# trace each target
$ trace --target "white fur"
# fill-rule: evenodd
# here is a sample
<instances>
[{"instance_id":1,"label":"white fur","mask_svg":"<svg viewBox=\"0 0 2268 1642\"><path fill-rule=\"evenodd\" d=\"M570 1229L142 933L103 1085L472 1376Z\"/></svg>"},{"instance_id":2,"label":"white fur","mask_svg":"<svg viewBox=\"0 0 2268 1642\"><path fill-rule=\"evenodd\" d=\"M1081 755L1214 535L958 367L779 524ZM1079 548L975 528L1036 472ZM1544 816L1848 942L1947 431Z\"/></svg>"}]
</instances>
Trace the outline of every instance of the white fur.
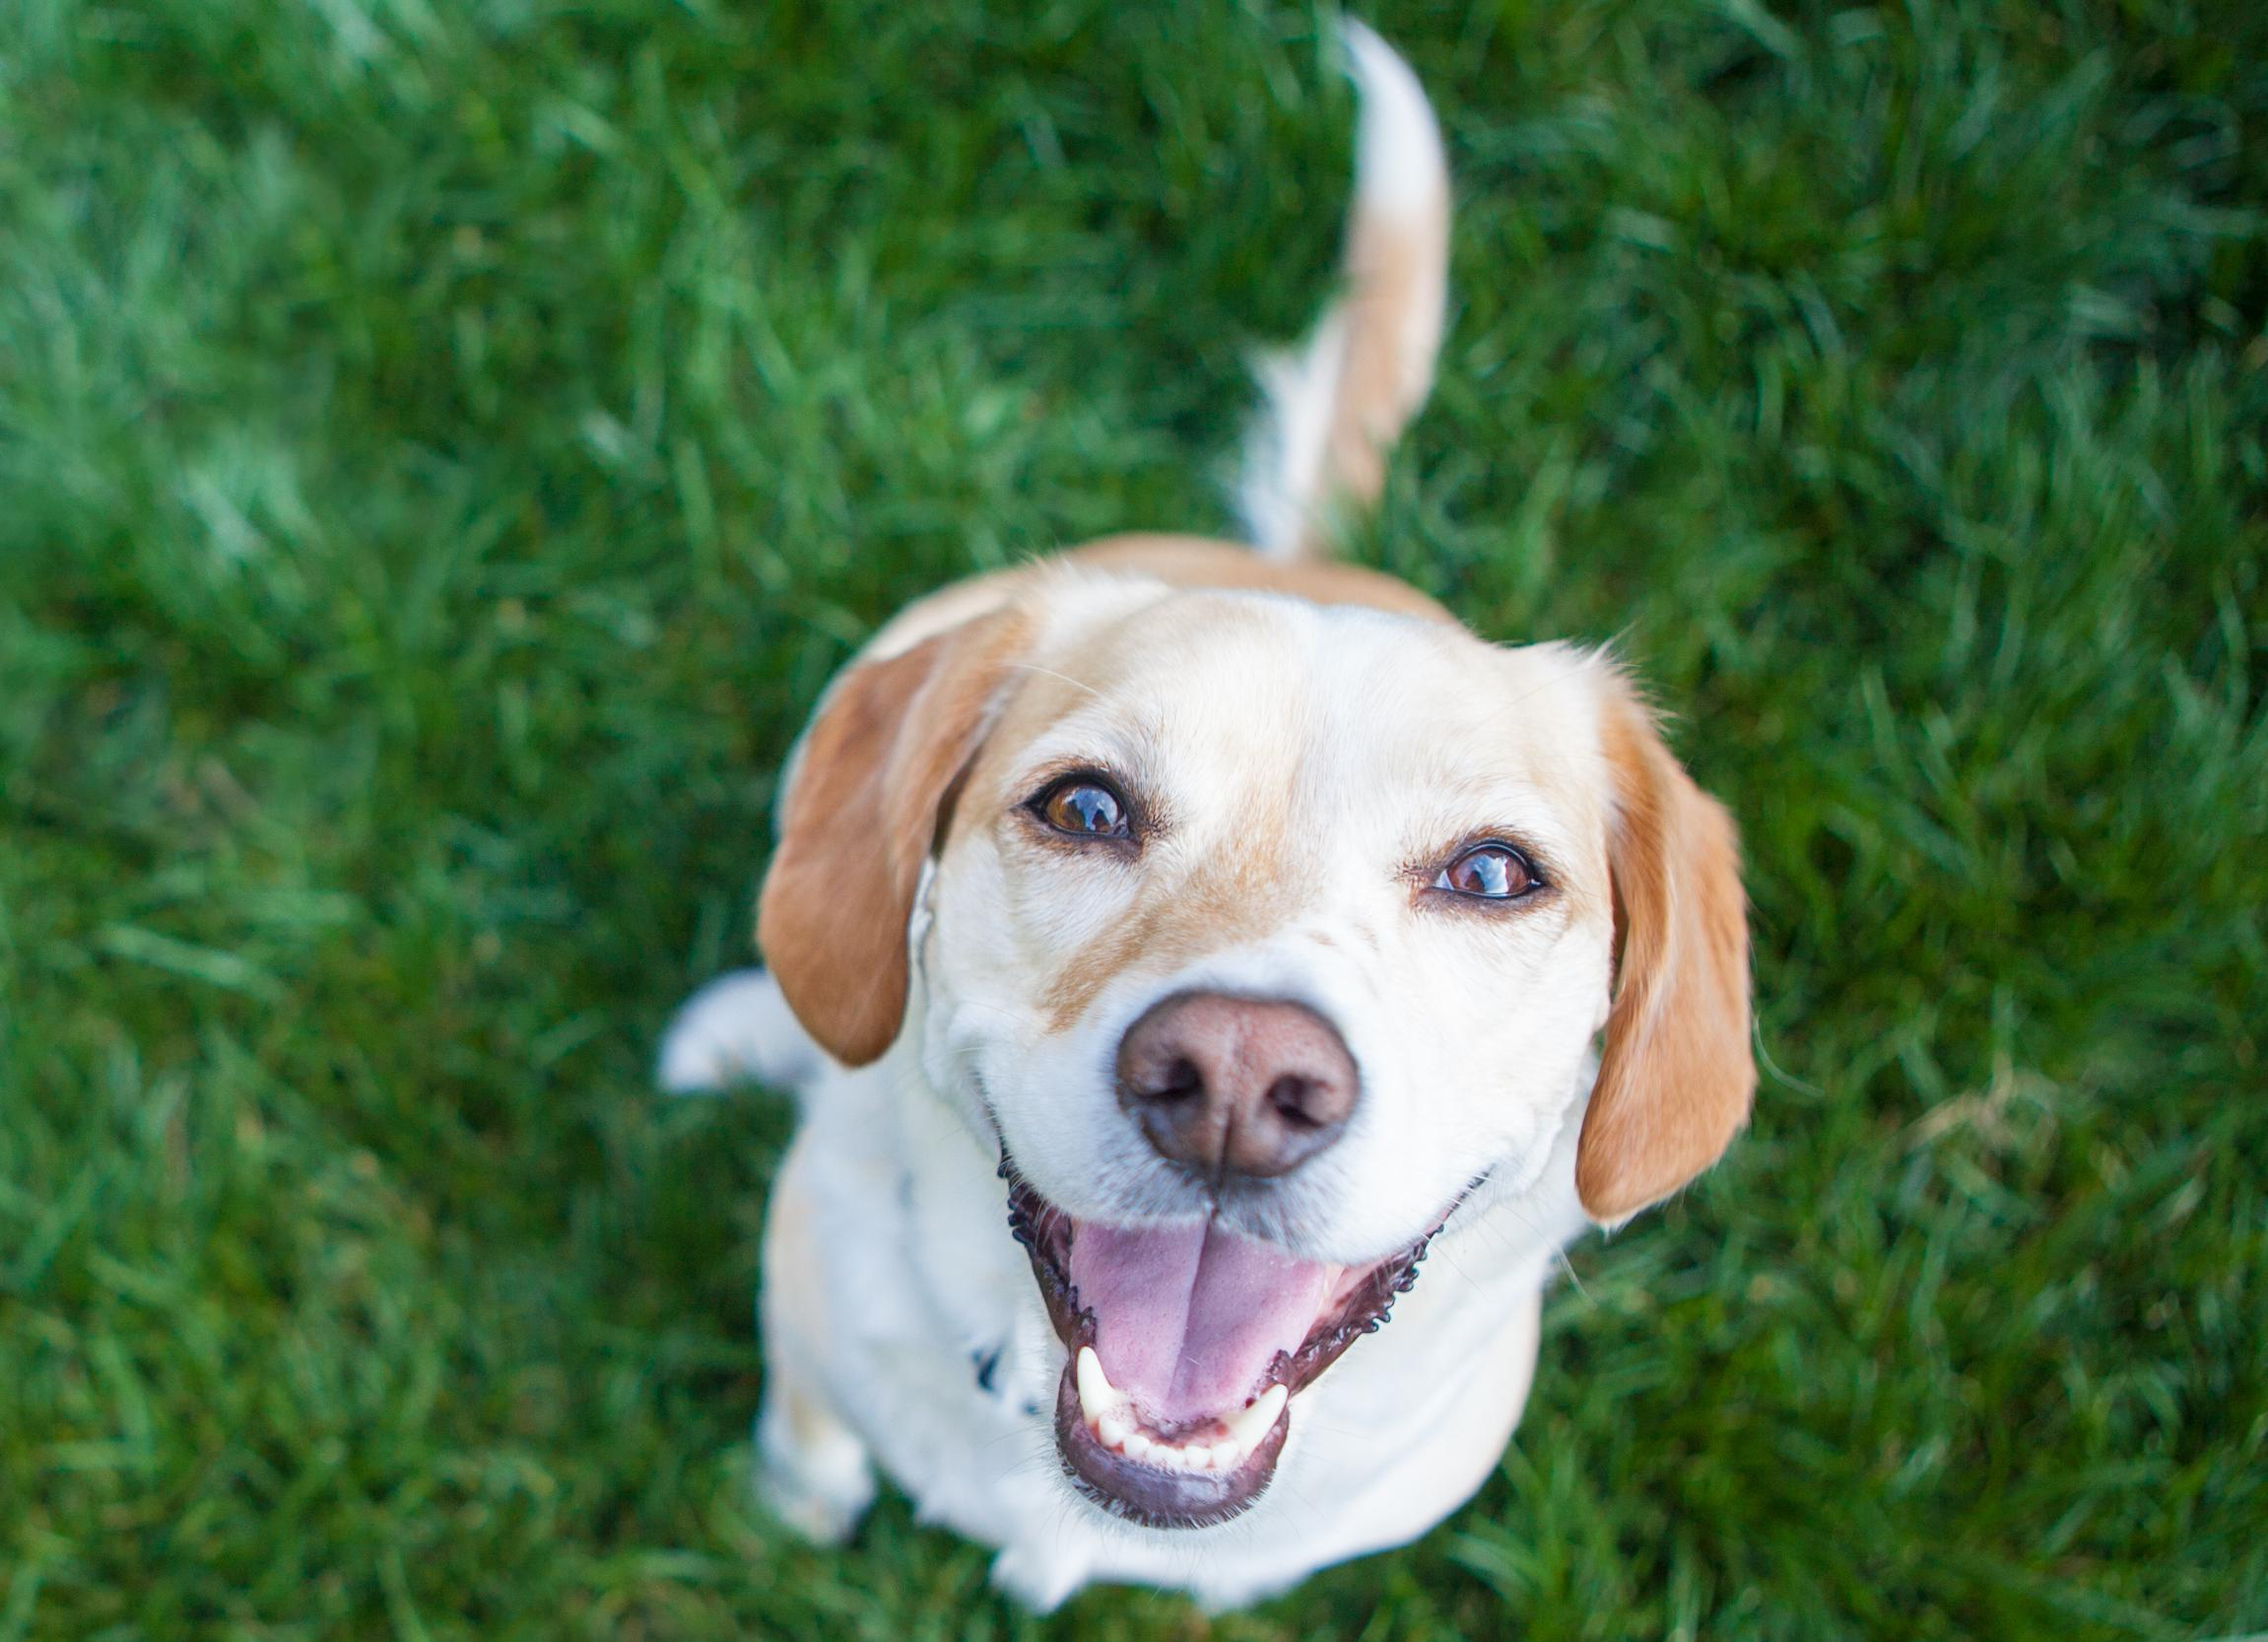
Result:
<instances>
[{"instance_id":1,"label":"white fur","mask_svg":"<svg viewBox=\"0 0 2268 1642\"><path fill-rule=\"evenodd\" d=\"M1425 91L1408 64L1368 27L1351 20L1343 24L1350 69L1363 98L1363 116L1358 135L1357 212L1410 222L1427 216L1447 198L1447 174L1440 134Z\"/></svg>"},{"instance_id":2,"label":"white fur","mask_svg":"<svg viewBox=\"0 0 2268 1642\"><path fill-rule=\"evenodd\" d=\"M734 971L704 985L678 1010L665 1033L656 1066L656 1084L671 1093L713 1092L746 1081L788 1086L812 1077L819 1068L820 1052L798 1024L774 982L760 969Z\"/></svg>"},{"instance_id":3,"label":"white fur","mask_svg":"<svg viewBox=\"0 0 2268 1642\"><path fill-rule=\"evenodd\" d=\"M1310 523L1320 511L1325 493L1324 463L1344 355L1344 322L1334 313L1321 321L1302 348L1265 353L1254 360L1253 370L1262 393L1262 407L1248 430L1237 501L1252 543L1265 556L1283 560L1301 556Z\"/></svg>"}]
</instances>

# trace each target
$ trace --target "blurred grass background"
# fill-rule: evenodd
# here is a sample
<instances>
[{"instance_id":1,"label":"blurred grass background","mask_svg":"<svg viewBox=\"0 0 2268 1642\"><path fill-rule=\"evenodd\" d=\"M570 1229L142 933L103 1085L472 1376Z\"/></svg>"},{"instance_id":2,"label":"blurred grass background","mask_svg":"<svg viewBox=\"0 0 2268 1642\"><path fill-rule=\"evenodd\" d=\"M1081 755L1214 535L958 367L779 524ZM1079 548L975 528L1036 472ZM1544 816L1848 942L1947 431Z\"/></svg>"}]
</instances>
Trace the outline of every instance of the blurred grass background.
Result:
<instances>
[{"instance_id":1,"label":"blurred grass background","mask_svg":"<svg viewBox=\"0 0 2268 1642\"><path fill-rule=\"evenodd\" d=\"M0 48L0 1637L2210 1637L2268 1627L2267 597L2268 10L2251 0L1515 0L1375 13L1438 98L1462 198L1442 381L1360 548L1501 637L1615 636L1678 714L1681 750L1746 828L1766 1071L1755 1130L1703 1186L1573 1264L1526 1423L1481 1498L1413 1549L1336 1570L1263 1610L1209 1623L1177 1599L1104 1591L1036 1621L987 1593L983 1556L885 1503L848 1555L785 1544L745 1500L756 1228L786 1115L765 1099L665 1104L646 1085L655 1029L690 986L744 955L775 763L830 669L892 608L939 580L1124 525L1221 529L1247 346L1297 334L1328 293L1352 117L1315 13L1270 7L682 0L12 0Z\"/></svg>"}]
</instances>

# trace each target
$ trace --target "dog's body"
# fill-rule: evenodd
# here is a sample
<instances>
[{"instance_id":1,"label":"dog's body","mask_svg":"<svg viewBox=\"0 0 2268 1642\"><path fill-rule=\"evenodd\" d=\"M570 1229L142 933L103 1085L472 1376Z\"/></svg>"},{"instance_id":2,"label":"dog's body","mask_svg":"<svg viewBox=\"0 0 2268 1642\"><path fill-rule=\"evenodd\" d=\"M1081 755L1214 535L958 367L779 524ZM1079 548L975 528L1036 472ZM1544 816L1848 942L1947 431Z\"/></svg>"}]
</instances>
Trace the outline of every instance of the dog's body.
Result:
<instances>
[{"instance_id":1,"label":"dog's body","mask_svg":"<svg viewBox=\"0 0 2268 1642\"><path fill-rule=\"evenodd\" d=\"M1347 296L1303 356L1271 371L1275 418L1246 495L1266 556L1183 537L1124 538L933 594L887 626L829 691L783 782L782 828L759 925L771 974L728 977L690 1002L663 1050L663 1083L693 1088L747 1075L802 1090L806 1114L770 1200L762 1304L768 1376L758 1433L767 1496L784 1517L822 1540L846 1535L871 1497L876 1462L935 1520L1001 1548L996 1577L1040 1608L1099 1578L1180 1586L1215 1607L1252 1601L1333 1561L1410 1540L1470 1495L1496 1464L1529 1390L1548 1267L1588 1221L1625 1219L1715 1159L1749 1102L1745 932L1729 822L1677 767L1612 664L1563 644L1493 650L1402 583L1315 558L1324 505L1375 495L1385 449L1424 397L1440 329L1447 189L1430 110L1399 59L1357 32L1365 119Z\"/></svg>"}]
</instances>

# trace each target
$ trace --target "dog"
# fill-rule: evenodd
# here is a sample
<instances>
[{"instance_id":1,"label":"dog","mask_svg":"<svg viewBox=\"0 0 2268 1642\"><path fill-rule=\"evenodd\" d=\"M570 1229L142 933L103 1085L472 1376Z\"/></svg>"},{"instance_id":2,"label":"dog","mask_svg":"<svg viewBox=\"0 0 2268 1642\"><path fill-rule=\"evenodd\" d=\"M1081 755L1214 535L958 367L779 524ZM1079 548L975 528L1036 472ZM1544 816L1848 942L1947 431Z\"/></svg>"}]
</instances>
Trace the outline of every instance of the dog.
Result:
<instances>
[{"instance_id":1,"label":"dog","mask_svg":"<svg viewBox=\"0 0 2268 1642\"><path fill-rule=\"evenodd\" d=\"M1499 1464L1537 1364L1541 1295L1560 1249L1591 1224L1617 1225L1710 1167L1746 1120L1753 1094L1747 933L1734 825L1672 757L1635 687L1607 653L1563 642L1493 647L1408 584L1326 558L1334 518L1377 496L1389 448L1429 392L1444 315L1450 191L1437 124L1409 67L1359 25L1346 37L1362 106L1343 296L1304 348L1263 364L1265 404L1242 491L1253 547L1169 535L1123 536L949 587L906 608L832 682L785 768L757 932L766 963L698 992L664 1037L659 1081L677 1090L751 1079L799 1090L803 1117L768 1198L760 1309L767 1373L756 1436L763 1496L813 1541L843 1541L873 1498L878 1465L928 1519L996 1547L995 1583L1042 1610L1094 1580L1180 1588L1215 1609L1258 1601L1336 1561L1409 1542L1467 1499Z\"/></svg>"}]
</instances>

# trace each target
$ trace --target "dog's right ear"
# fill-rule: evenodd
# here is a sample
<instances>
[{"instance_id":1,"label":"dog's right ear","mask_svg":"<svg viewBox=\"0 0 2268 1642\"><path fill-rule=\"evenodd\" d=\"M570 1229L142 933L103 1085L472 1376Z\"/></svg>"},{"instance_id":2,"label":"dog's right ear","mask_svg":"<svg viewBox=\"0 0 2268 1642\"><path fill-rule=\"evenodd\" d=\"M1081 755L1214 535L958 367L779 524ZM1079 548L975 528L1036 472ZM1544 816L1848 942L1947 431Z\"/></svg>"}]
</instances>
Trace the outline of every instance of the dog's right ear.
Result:
<instances>
[{"instance_id":1,"label":"dog's right ear","mask_svg":"<svg viewBox=\"0 0 2268 1642\"><path fill-rule=\"evenodd\" d=\"M1026 628L1020 612L989 613L890 657L855 664L831 686L804 740L784 789L779 839L759 902L759 939L767 964L800 1022L829 1053L848 1067L869 1064L890 1048L903 1021L909 977L907 932L922 869L935 844L942 803L981 743Z\"/></svg>"}]
</instances>

